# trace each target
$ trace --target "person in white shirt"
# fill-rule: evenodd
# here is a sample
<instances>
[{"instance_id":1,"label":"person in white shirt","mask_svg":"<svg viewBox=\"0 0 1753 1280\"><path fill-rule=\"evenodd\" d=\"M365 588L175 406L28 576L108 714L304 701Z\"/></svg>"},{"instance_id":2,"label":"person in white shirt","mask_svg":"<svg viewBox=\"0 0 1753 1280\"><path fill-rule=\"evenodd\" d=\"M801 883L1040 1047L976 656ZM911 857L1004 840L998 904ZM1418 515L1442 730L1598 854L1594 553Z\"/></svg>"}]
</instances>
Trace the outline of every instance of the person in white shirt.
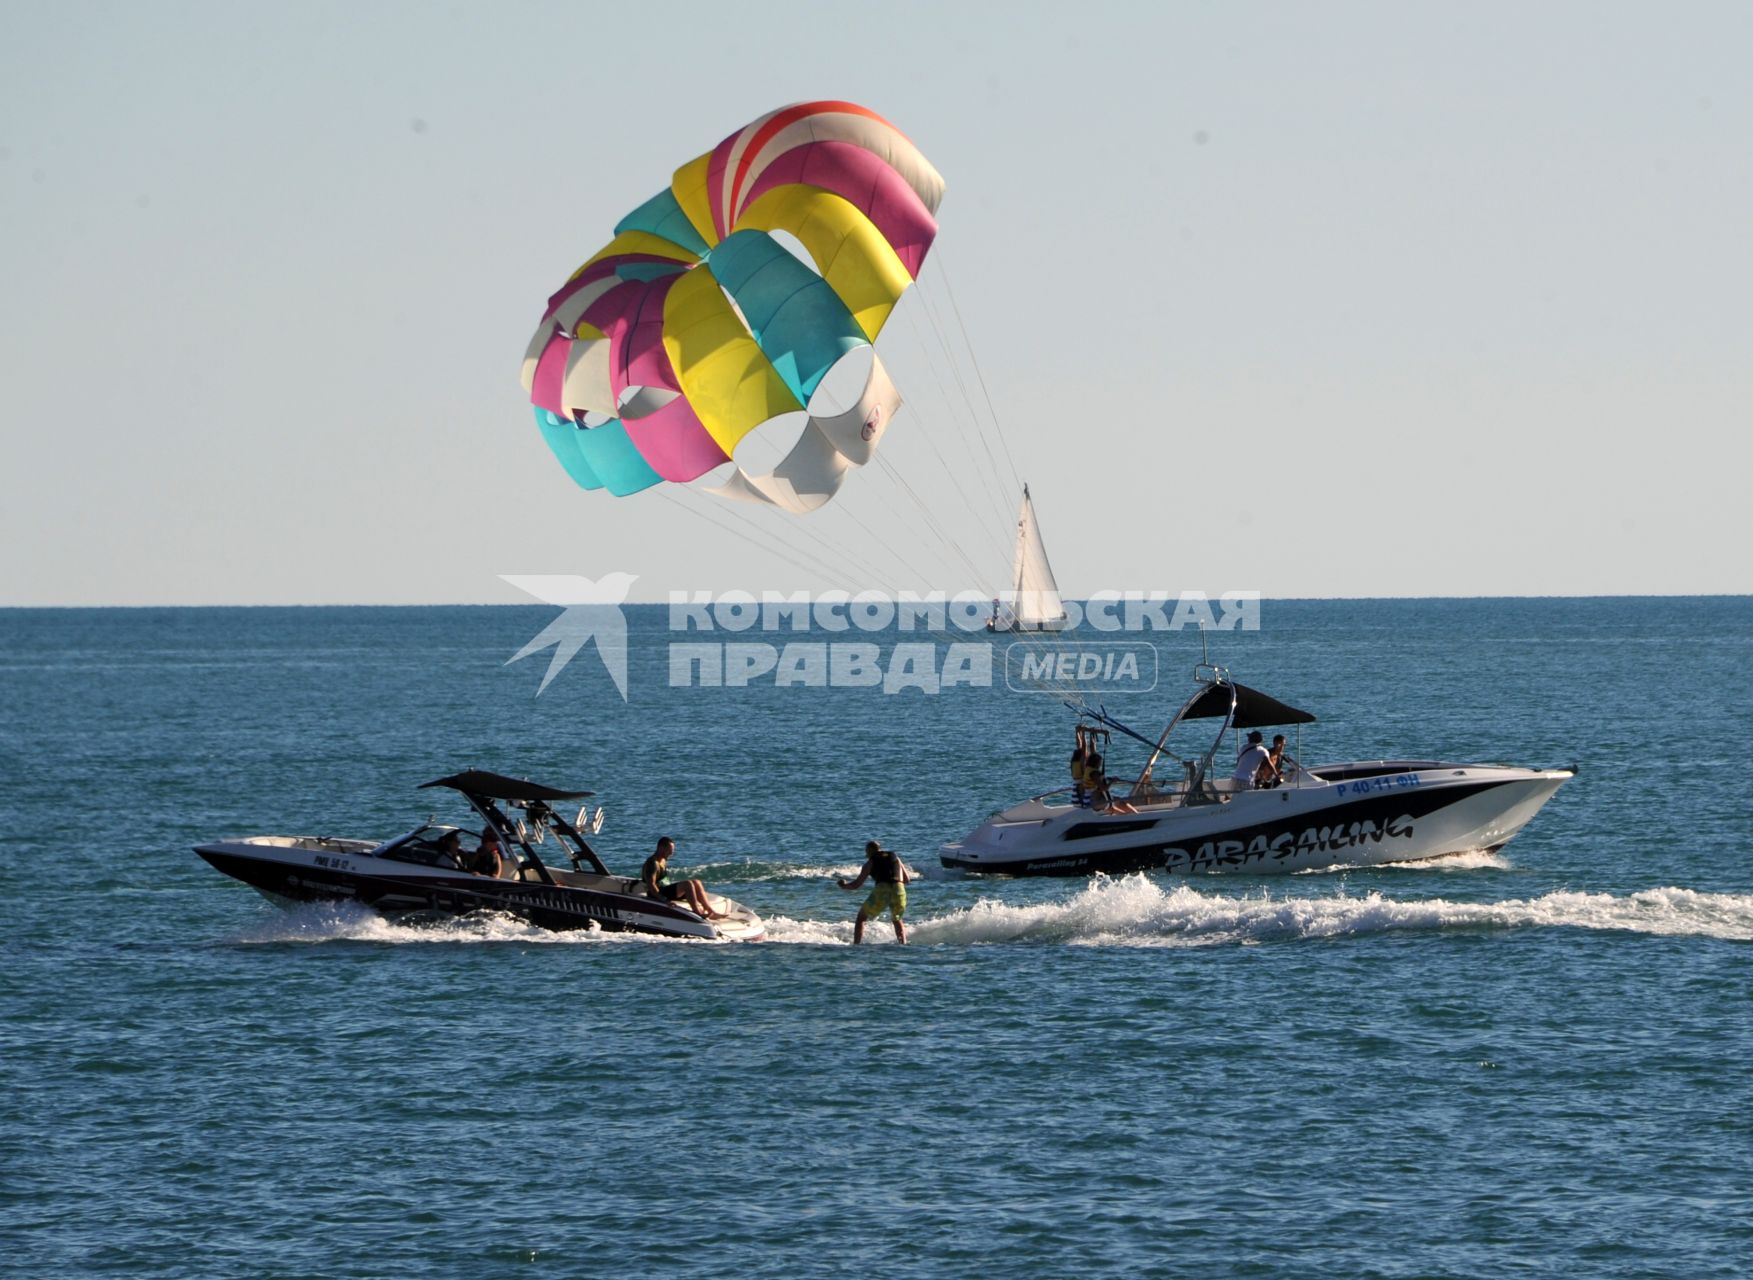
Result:
<instances>
[{"instance_id":1,"label":"person in white shirt","mask_svg":"<svg viewBox=\"0 0 1753 1280\"><path fill-rule=\"evenodd\" d=\"M1259 730L1248 733L1248 747L1242 752L1232 776L1233 790L1254 789L1256 776L1269 759L1269 752L1263 744L1264 736Z\"/></svg>"}]
</instances>

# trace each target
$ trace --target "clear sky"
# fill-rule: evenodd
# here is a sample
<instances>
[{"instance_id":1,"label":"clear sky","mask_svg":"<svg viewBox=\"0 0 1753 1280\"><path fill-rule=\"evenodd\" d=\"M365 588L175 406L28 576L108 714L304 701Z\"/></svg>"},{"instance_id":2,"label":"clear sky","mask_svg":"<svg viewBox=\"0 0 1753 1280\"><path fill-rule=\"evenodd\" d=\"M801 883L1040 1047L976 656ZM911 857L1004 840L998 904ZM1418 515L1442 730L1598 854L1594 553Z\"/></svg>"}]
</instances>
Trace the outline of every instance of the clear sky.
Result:
<instances>
[{"instance_id":1,"label":"clear sky","mask_svg":"<svg viewBox=\"0 0 1753 1280\"><path fill-rule=\"evenodd\" d=\"M34 4L5 0L0 15L0 421L7 498L0 512L0 604L451 602L526 600L497 574L636 572L639 600L684 588L959 587L1007 577L1015 457L1067 595L1102 589L1257 589L1271 596L1750 592L1746 432L1753 395L1753 5L1727 4L472 4ZM908 402L873 467L825 514L802 521L739 513L685 488L618 499L577 490L544 450L517 379L522 351L548 293L680 165L768 108L816 96L861 101L906 130L948 181L933 258L879 343Z\"/></svg>"}]
</instances>

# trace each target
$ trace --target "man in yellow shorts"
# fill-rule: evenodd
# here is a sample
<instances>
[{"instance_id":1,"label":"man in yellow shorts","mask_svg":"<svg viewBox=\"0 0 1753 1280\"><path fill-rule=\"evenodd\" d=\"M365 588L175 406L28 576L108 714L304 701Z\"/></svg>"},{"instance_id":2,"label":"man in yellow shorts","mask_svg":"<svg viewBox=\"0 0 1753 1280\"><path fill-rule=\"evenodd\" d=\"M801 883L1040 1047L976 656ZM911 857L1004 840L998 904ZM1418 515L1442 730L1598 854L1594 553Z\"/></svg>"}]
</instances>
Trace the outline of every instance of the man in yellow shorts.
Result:
<instances>
[{"instance_id":1,"label":"man in yellow shorts","mask_svg":"<svg viewBox=\"0 0 1753 1280\"><path fill-rule=\"evenodd\" d=\"M866 921L879 916L886 910L890 914L898 943L905 945L907 938L903 918L906 906L906 884L913 878L911 871L895 852L883 849L874 839L865 845L865 861L857 877L852 880L838 880L839 887L848 890L857 890L869 877L874 883L872 891L857 913L854 931L854 944L862 943Z\"/></svg>"}]
</instances>

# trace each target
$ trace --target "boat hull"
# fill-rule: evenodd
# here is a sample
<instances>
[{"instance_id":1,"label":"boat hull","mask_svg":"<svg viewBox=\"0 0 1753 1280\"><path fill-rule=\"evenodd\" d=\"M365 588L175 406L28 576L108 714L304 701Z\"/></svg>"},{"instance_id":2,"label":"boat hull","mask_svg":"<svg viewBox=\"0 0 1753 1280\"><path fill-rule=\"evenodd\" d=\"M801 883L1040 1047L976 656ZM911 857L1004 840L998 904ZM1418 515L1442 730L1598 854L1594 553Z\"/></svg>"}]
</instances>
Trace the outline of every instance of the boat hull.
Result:
<instances>
[{"instance_id":1,"label":"boat hull","mask_svg":"<svg viewBox=\"0 0 1753 1280\"><path fill-rule=\"evenodd\" d=\"M197 846L195 851L214 868L252 887L277 902L356 902L389 915L420 914L459 916L477 912L499 912L552 931L595 929L704 939L757 940L764 932L758 917L726 899L714 904L716 909L734 909L733 919L712 923L672 904L633 893L612 893L574 886L492 878L351 853L338 853L240 840Z\"/></svg>"},{"instance_id":2,"label":"boat hull","mask_svg":"<svg viewBox=\"0 0 1753 1280\"><path fill-rule=\"evenodd\" d=\"M941 847L942 865L967 872L1021 876L1081 876L1135 872L1281 874L1343 865L1362 866L1419 861L1502 846L1524 826L1575 771L1441 765L1378 773L1353 780L1239 793L1215 803L1145 810L1137 815L1103 814L1032 802L994 816L963 841Z\"/></svg>"}]
</instances>

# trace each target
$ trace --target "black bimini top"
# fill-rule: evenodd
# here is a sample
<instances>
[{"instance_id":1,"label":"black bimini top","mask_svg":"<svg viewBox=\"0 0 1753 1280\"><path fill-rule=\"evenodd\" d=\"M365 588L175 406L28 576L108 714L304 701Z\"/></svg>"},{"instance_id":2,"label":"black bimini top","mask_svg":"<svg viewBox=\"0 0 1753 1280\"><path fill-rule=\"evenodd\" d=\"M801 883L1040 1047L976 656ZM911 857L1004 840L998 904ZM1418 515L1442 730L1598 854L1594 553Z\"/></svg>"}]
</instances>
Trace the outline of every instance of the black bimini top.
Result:
<instances>
[{"instance_id":1,"label":"black bimini top","mask_svg":"<svg viewBox=\"0 0 1753 1280\"><path fill-rule=\"evenodd\" d=\"M532 801L571 800L591 797L596 793L589 791L562 790L477 769L469 769L455 774L421 784L418 789L445 787L467 794L505 801Z\"/></svg>"},{"instance_id":2,"label":"black bimini top","mask_svg":"<svg viewBox=\"0 0 1753 1280\"><path fill-rule=\"evenodd\" d=\"M1250 687L1237 683L1210 685L1183 714L1182 719L1207 718L1221 718L1229 714L1232 689L1236 698L1234 727L1243 729L1288 724L1312 723L1317 719L1313 714L1294 708Z\"/></svg>"}]
</instances>

